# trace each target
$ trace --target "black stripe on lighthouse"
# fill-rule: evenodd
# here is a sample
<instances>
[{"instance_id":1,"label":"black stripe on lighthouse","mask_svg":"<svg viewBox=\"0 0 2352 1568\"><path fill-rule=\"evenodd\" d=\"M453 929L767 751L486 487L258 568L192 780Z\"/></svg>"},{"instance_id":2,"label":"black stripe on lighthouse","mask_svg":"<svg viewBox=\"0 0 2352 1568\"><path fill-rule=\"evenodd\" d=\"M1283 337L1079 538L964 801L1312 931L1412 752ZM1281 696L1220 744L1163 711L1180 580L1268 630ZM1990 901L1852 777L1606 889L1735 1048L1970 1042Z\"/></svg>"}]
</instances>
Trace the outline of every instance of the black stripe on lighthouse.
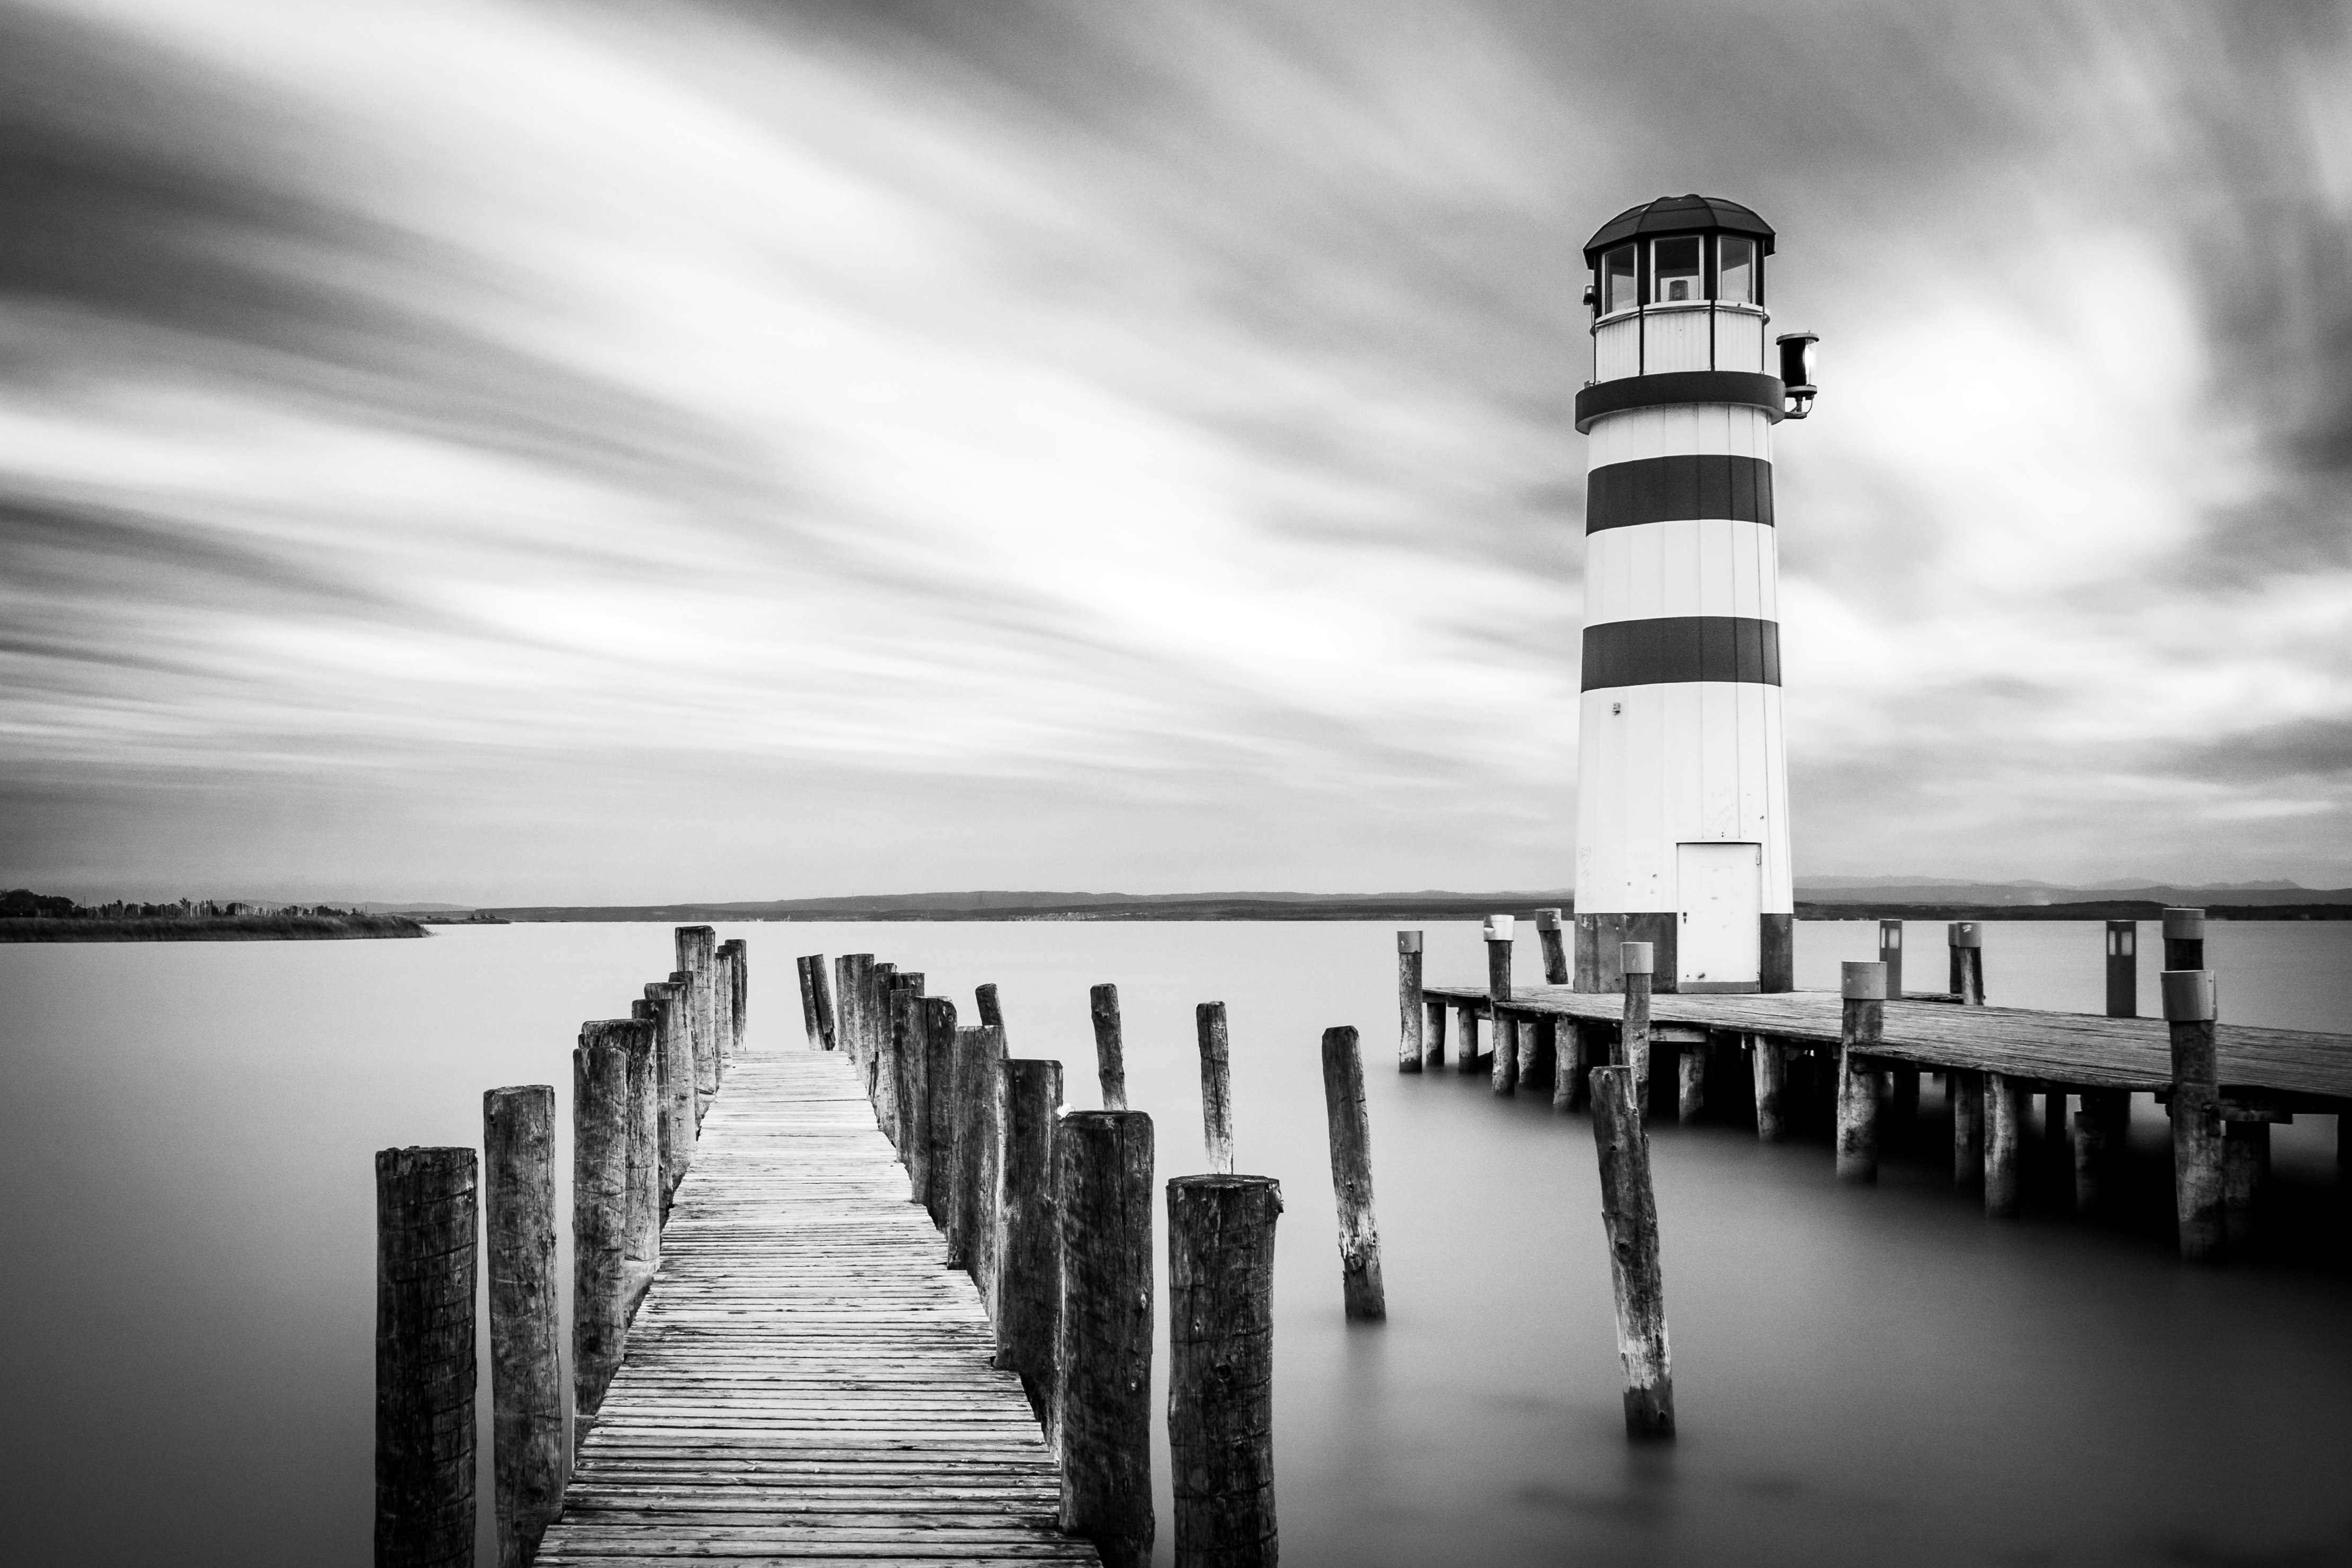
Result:
<instances>
[{"instance_id":1,"label":"black stripe on lighthouse","mask_svg":"<svg viewBox=\"0 0 2352 1568\"><path fill-rule=\"evenodd\" d=\"M1774 525L1769 460L1724 455L1685 455L1617 463L1591 470L1588 476L1587 534L1614 528L1682 519L1726 519Z\"/></svg>"},{"instance_id":2,"label":"black stripe on lighthouse","mask_svg":"<svg viewBox=\"0 0 2352 1568\"><path fill-rule=\"evenodd\" d=\"M1651 618L1587 626L1583 632L1581 689L1712 681L1780 685L1780 678L1777 622L1740 617L1696 616Z\"/></svg>"}]
</instances>

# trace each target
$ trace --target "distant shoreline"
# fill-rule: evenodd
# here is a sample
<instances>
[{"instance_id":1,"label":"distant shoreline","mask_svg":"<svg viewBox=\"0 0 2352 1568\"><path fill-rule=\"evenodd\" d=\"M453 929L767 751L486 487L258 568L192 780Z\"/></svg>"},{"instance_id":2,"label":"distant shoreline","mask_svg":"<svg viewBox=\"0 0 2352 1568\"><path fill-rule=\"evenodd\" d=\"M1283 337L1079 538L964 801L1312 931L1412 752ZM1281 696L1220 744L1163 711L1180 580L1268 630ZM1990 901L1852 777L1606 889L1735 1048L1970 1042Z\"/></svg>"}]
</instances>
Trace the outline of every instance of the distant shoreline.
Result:
<instances>
[{"instance_id":1,"label":"distant shoreline","mask_svg":"<svg viewBox=\"0 0 2352 1568\"><path fill-rule=\"evenodd\" d=\"M105 918L21 917L0 919L0 942L47 943L172 941L238 941L414 938L428 936L423 925L409 916L388 915L250 915L214 916Z\"/></svg>"},{"instance_id":2,"label":"distant shoreline","mask_svg":"<svg viewBox=\"0 0 2352 1568\"><path fill-rule=\"evenodd\" d=\"M1475 920L1493 913L1530 916L1536 907L1573 909L1570 901L1555 899L1539 904L1502 894L1487 898L1401 899L1359 898L1232 900L1135 898L1064 905L925 905L911 900L795 901L786 905L707 904L502 907L483 911L510 923L681 922L833 923L998 922ZM2115 900L2043 904L1911 904L1895 902L1824 903L1798 900L1795 916L1801 920L2104 921L2111 918L2158 922L2165 905L2156 901ZM2352 904L2205 904L2209 919L2267 921L2352 921Z\"/></svg>"}]
</instances>

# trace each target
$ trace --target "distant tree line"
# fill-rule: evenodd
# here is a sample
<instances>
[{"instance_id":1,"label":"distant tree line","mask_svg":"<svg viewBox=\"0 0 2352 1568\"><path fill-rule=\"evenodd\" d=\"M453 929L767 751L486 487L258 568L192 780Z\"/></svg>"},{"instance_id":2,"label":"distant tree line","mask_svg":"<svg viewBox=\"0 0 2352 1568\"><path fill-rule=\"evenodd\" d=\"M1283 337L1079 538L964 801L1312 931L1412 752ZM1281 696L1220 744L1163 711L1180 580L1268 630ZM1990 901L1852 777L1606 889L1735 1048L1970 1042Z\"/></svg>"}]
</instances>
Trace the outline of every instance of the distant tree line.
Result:
<instances>
[{"instance_id":1,"label":"distant tree line","mask_svg":"<svg viewBox=\"0 0 2352 1568\"><path fill-rule=\"evenodd\" d=\"M96 905L83 905L68 896L41 894L21 888L0 893L0 918L96 919L199 919L274 915L316 916L350 916L359 912L328 905L271 904L247 902L180 899L174 903L111 902Z\"/></svg>"}]
</instances>

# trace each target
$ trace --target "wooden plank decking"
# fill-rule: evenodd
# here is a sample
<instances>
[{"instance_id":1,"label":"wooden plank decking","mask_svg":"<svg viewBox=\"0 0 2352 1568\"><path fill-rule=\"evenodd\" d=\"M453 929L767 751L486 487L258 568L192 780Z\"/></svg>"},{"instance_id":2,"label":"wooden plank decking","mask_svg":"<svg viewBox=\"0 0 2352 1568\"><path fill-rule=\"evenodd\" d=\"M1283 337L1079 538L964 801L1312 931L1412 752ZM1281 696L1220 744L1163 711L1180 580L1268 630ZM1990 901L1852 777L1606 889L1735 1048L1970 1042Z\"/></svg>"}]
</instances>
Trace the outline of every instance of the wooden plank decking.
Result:
<instances>
[{"instance_id":1,"label":"wooden plank decking","mask_svg":"<svg viewBox=\"0 0 2352 1568\"><path fill-rule=\"evenodd\" d=\"M835 1563L1098 1563L1094 1547L1058 1533L1059 1476L1015 1375L992 1370L992 1333L971 1278L944 1265L945 1249L866 1103L845 1052L793 1052L736 1058L705 1122L693 1166L677 1192L659 1271L629 1333L625 1362L583 1447L562 1518L547 1532L537 1561L552 1568L650 1558Z\"/></svg>"},{"instance_id":2,"label":"wooden plank decking","mask_svg":"<svg viewBox=\"0 0 2352 1568\"><path fill-rule=\"evenodd\" d=\"M2162 1020L1917 1001L1888 1001L1879 1057L1930 1067L1987 1071L2077 1088L2168 1091L2171 1081L2168 1033ZM2224 1024L2217 1031L2221 1083L2226 1092L2269 1094L2297 1102L2352 1100L2352 1037ZM1810 1045L1834 1045L1839 1037L1841 999L1835 991L1774 994L1654 995L1651 1014L1658 1024L1688 1024ZM1507 1009L1614 1022L1622 1016L1622 996L1548 986L1517 987ZM1486 1004L1484 986L1425 986L1423 997L1453 1006Z\"/></svg>"}]
</instances>

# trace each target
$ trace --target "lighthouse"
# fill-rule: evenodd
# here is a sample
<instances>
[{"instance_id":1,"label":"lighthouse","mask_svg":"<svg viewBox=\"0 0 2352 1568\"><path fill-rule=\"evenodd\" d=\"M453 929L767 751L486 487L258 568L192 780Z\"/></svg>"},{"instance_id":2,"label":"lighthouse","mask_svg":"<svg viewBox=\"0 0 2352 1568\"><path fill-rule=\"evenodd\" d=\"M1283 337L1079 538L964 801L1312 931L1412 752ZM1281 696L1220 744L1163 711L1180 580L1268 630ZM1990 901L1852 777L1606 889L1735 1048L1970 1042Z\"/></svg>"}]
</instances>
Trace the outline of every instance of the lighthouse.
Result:
<instances>
[{"instance_id":1,"label":"lighthouse","mask_svg":"<svg viewBox=\"0 0 2352 1568\"><path fill-rule=\"evenodd\" d=\"M1651 942L1656 990L1691 992L1786 991L1792 987L1793 904L1779 636L1771 435L1776 423L1806 415L1812 401L1811 334L1788 334L1769 349L1764 272L1776 235L1761 216L1734 202L1696 195L1660 198L1612 218L1590 240L1592 377L1575 400L1576 429L1588 437L1584 628L1582 637L1576 893L1578 989L1621 990L1620 943Z\"/></svg>"}]
</instances>

